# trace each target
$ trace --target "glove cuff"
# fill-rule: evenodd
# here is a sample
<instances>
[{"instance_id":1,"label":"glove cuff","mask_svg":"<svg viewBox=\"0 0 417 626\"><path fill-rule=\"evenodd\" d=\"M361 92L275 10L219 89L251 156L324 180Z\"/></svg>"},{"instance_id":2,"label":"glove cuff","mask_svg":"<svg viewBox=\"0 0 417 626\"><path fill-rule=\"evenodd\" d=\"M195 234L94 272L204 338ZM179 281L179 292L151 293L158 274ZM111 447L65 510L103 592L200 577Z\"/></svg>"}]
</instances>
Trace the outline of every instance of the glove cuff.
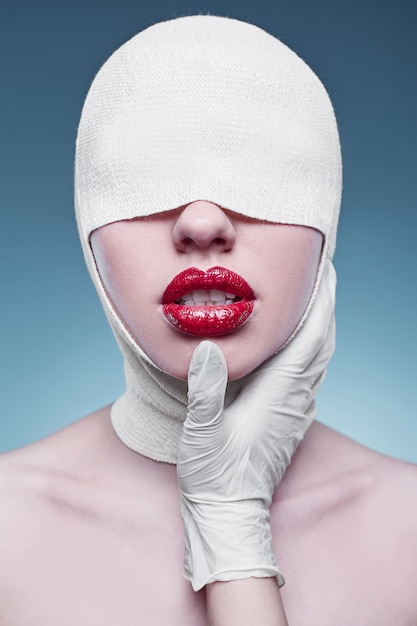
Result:
<instances>
[{"instance_id":1,"label":"glove cuff","mask_svg":"<svg viewBox=\"0 0 417 626\"><path fill-rule=\"evenodd\" d=\"M276 577L280 587L285 583L281 570L277 566L272 549L272 540L269 519L269 511L262 506L261 501L247 501L216 503L191 502L181 494L181 511L184 523L185 537L184 577L191 582L194 591L198 591L207 584L217 581L227 581L255 577Z\"/></svg>"}]
</instances>

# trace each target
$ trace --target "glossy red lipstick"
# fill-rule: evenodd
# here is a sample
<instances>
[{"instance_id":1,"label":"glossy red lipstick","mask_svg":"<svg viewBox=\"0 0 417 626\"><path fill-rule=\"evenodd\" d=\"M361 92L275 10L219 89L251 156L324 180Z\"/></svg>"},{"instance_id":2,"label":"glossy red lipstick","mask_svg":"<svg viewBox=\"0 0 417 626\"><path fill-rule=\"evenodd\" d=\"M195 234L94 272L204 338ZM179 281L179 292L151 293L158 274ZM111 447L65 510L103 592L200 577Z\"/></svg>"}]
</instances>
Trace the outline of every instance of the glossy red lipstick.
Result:
<instances>
[{"instance_id":1,"label":"glossy red lipstick","mask_svg":"<svg viewBox=\"0 0 417 626\"><path fill-rule=\"evenodd\" d=\"M173 278L167 287L162 297L163 313L168 322L181 332L201 336L218 336L230 333L242 326L249 318L253 310L255 297L252 289L244 279L233 271L219 266L215 266L205 271L192 267L185 270Z\"/></svg>"}]
</instances>

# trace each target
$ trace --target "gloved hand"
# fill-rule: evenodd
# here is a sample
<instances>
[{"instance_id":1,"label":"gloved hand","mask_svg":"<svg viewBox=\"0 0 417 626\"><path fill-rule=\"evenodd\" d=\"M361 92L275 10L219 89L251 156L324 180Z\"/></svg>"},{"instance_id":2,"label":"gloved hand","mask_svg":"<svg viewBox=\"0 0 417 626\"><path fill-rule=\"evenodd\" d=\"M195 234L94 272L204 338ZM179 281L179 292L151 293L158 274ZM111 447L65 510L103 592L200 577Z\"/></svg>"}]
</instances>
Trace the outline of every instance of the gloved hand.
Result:
<instances>
[{"instance_id":1,"label":"gloved hand","mask_svg":"<svg viewBox=\"0 0 417 626\"><path fill-rule=\"evenodd\" d=\"M237 398L230 406L224 409L224 397L227 381L227 367L223 354L215 343L205 340L195 349L189 368L188 411L184 426L177 467L181 509L185 532L184 574L196 591L211 582L254 577L277 576L280 585L285 583L272 552L269 509L275 487L279 484L299 443L315 415L314 396L324 376L326 366L334 350L334 297L336 280L333 266L328 261L312 308L303 326L287 346L255 370Z\"/></svg>"}]
</instances>

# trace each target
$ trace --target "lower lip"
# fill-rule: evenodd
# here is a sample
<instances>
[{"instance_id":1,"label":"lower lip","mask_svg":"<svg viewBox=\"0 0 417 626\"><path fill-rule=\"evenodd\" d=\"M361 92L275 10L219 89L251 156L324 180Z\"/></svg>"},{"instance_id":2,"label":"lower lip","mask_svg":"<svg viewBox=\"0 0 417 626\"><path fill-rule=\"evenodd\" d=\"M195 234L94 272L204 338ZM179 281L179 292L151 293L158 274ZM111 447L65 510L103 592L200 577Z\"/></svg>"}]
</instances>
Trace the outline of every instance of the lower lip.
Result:
<instances>
[{"instance_id":1,"label":"lower lip","mask_svg":"<svg viewBox=\"0 0 417 626\"><path fill-rule=\"evenodd\" d=\"M230 333L241 327L248 319L252 313L254 306L254 302L249 300L244 300L228 305L196 306L189 306L172 303L163 305L163 313L168 322L174 326L178 331L189 334L208 337L218 336Z\"/></svg>"}]
</instances>

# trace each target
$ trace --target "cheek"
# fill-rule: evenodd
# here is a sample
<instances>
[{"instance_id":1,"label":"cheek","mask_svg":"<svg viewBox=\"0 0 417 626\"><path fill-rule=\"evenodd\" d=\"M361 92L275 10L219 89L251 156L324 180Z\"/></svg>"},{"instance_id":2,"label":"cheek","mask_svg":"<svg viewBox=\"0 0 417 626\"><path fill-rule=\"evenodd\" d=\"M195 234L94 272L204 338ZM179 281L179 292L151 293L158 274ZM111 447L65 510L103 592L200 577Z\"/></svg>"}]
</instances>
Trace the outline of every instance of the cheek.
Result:
<instances>
[{"instance_id":1,"label":"cheek","mask_svg":"<svg viewBox=\"0 0 417 626\"><path fill-rule=\"evenodd\" d=\"M215 340L225 352L231 380L247 374L280 349L292 334L306 309L314 286L321 251L322 235L313 229L293 226L274 226L261 224L258 228L251 225L243 252L237 248L230 257L234 269L243 275L256 288L258 300L253 316L238 332ZM159 313L162 292L172 272L172 254L169 247L158 245L149 225L140 223L142 230L138 233L135 224L122 222L103 227L91 235L91 246L102 281L115 309L140 346L162 369L179 378L186 379L189 359L200 339L178 334Z\"/></svg>"},{"instance_id":2,"label":"cheek","mask_svg":"<svg viewBox=\"0 0 417 626\"><path fill-rule=\"evenodd\" d=\"M143 310L145 295L148 302L154 281L152 269L155 256L155 245L151 244L152 239L145 236L138 236L138 225L133 222L116 222L103 227L93 232L90 238L90 244L100 277L109 297L119 314L128 324L139 310Z\"/></svg>"},{"instance_id":3,"label":"cheek","mask_svg":"<svg viewBox=\"0 0 417 626\"><path fill-rule=\"evenodd\" d=\"M292 326L291 331L297 326L305 311L310 300L315 285L320 258L320 254L318 251L317 255L308 255L294 263L293 270L286 278L280 296L284 295L284 299L286 304L286 323L290 326Z\"/></svg>"},{"instance_id":4,"label":"cheek","mask_svg":"<svg viewBox=\"0 0 417 626\"><path fill-rule=\"evenodd\" d=\"M285 234L285 239L279 242L271 242L275 247L275 254L270 253L271 263L269 269L270 280L265 285L265 290L259 306L258 321L263 329L263 334L271 340L269 356L281 348L292 334L299 323L309 303L315 285L321 254L323 236L317 231L311 228L290 226Z\"/></svg>"}]
</instances>

